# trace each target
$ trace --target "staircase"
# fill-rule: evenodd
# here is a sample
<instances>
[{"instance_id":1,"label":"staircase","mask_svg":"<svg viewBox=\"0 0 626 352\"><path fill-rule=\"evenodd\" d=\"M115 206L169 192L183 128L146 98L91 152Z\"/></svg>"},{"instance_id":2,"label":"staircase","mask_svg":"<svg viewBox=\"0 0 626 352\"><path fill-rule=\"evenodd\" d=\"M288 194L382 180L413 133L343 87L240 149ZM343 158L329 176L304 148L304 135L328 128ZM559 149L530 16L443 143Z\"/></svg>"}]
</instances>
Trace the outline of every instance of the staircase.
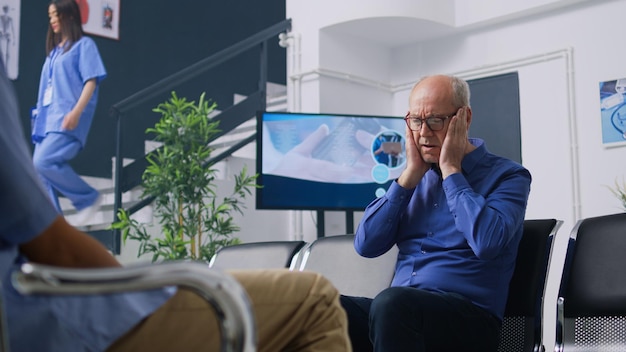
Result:
<instances>
[{"instance_id":1,"label":"staircase","mask_svg":"<svg viewBox=\"0 0 626 352\"><path fill-rule=\"evenodd\" d=\"M110 242L105 238L110 236L109 226L114 218L114 180L112 179L83 176L84 180L101 193L103 200L101 208L86 226L78 227L83 231L87 232L100 239L106 247L111 247ZM249 120L240 125L233 130L210 143L213 150L212 155L218 155L244 140L256 137L256 116L251 116ZM287 101L286 86L269 82L266 86L266 111L287 111ZM139 203L142 199L142 189L140 185L122 194L122 208L128 209ZM242 148L235 152L232 156L252 160L256 158L256 143L248 143ZM132 218L142 223L152 223L152 208L149 204L133 214ZM73 223L76 211L67 198L61 197L59 200L65 217L69 223ZM147 153L161 146L157 141L145 141L145 152ZM246 96L236 94L233 99L235 105L245 100ZM123 165L130 165L134 160L124 159ZM216 109L209 117L211 118L222 112ZM228 163L225 159L214 166L220 170L220 163ZM115 161L113 157L111 168L115 168ZM114 253L114 248L108 248Z\"/></svg>"},{"instance_id":2,"label":"staircase","mask_svg":"<svg viewBox=\"0 0 626 352\"><path fill-rule=\"evenodd\" d=\"M285 87L268 83L268 41L278 40L280 34L291 30L291 19L286 19L187 67L135 93L110 107L110 118L116 122L115 155L113 159L113 180L85 178L89 183L102 192L104 200L101 212L93 217L93 222L82 229L100 241L114 254L120 254L121 248L120 232L108 229L118 209L124 209L137 221L149 223L152 219L151 198L142 198L141 183L142 175L148 164L145 158L134 160L122 160L122 125L133 109L198 77L244 54L255 54L259 62L258 90L247 96L235 96L235 104L210 116L214 120L219 122L220 133L209 144L215 148L207 164L217 167L227 161L229 157L235 156L254 159L256 155L254 142L256 138L256 123L255 112L261 110L286 110L287 106L286 91ZM62 209L67 209L65 216L71 222L75 212L67 201L63 200ZM143 148L150 151L160 146L148 142Z\"/></svg>"}]
</instances>

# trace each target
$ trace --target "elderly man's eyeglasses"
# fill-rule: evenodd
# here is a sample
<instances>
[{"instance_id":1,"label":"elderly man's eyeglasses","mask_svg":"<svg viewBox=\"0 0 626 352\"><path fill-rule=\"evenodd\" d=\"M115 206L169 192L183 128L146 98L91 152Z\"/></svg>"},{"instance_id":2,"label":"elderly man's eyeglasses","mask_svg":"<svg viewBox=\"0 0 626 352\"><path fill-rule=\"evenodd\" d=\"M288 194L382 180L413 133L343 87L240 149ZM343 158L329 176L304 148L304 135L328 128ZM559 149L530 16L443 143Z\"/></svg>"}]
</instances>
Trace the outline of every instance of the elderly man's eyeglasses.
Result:
<instances>
[{"instance_id":1,"label":"elderly man's eyeglasses","mask_svg":"<svg viewBox=\"0 0 626 352\"><path fill-rule=\"evenodd\" d=\"M422 126L424 122L425 122L429 129L433 131L438 131L443 129L446 120L454 116L457 113L455 112L447 116L432 116L424 118L420 118L412 116L408 113L404 118L406 122L408 127L413 131L421 131Z\"/></svg>"}]
</instances>

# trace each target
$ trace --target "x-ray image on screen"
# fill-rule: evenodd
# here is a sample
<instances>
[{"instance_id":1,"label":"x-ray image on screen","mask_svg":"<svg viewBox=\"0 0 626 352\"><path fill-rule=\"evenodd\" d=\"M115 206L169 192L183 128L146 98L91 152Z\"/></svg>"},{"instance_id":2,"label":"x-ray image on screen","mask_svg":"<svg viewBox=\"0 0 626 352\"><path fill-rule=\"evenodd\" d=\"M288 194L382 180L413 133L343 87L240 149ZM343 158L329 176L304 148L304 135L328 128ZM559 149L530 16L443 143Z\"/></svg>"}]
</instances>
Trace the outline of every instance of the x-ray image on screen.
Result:
<instances>
[{"instance_id":1,"label":"x-ray image on screen","mask_svg":"<svg viewBox=\"0 0 626 352\"><path fill-rule=\"evenodd\" d=\"M257 157L260 188L257 192L257 208L294 209L362 209L394 179L398 177L405 164L404 120L398 117L325 114L306 114L264 112L259 114L257 122Z\"/></svg>"}]
</instances>

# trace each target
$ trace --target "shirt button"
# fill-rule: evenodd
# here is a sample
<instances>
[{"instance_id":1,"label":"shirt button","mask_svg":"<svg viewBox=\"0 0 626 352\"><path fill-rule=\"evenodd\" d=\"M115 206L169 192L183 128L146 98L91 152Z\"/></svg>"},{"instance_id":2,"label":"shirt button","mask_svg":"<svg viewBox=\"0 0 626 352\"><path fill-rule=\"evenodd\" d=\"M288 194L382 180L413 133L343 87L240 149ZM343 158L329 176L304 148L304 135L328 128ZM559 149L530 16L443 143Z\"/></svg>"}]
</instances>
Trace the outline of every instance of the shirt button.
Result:
<instances>
[{"instance_id":1,"label":"shirt button","mask_svg":"<svg viewBox=\"0 0 626 352\"><path fill-rule=\"evenodd\" d=\"M411 275L412 276L416 276L416 272L412 272Z\"/></svg>"},{"instance_id":2,"label":"shirt button","mask_svg":"<svg viewBox=\"0 0 626 352\"><path fill-rule=\"evenodd\" d=\"M438 208L438 203L434 203L434 208Z\"/></svg>"},{"instance_id":3,"label":"shirt button","mask_svg":"<svg viewBox=\"0 0 626 352\"><path fill-rule=\"evenodd\" d=\"M424 254L428 253L424 250L421 250L422 255L423 254Z\"/></svg>"}]
</instances>

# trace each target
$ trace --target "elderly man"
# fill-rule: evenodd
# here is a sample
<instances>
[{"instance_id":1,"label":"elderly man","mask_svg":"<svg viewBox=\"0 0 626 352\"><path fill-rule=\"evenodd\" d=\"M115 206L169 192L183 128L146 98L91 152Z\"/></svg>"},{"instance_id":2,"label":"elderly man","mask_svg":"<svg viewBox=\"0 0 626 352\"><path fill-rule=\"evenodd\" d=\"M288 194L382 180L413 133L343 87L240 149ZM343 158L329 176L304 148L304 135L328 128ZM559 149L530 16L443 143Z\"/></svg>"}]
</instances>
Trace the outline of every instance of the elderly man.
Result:
<instances>
[{"instance_id":1,"label":"elderly man","mask_svg":"<svg viewBox=\"0 0 626 352\"><path fill-rule=\"evenodd\" d=\"M373 201L366 209L356 234L355 249L364 257L377 257L396 245L399 249L395 275L391 287L383 291L373 299L342 296L341 301L348 314L349 333L355 351L454 351L497 351L500 329L505 307L509 282L513 273L517 250L520 241L531 180L529 172L516 162L489 153L483 140L468 138L468 130L473 117L469 102L470 93L467 82L456 77L437 75L421 79L411 91L406 122L406 168L383 196Z\"/></svg>"}]
</instances>

